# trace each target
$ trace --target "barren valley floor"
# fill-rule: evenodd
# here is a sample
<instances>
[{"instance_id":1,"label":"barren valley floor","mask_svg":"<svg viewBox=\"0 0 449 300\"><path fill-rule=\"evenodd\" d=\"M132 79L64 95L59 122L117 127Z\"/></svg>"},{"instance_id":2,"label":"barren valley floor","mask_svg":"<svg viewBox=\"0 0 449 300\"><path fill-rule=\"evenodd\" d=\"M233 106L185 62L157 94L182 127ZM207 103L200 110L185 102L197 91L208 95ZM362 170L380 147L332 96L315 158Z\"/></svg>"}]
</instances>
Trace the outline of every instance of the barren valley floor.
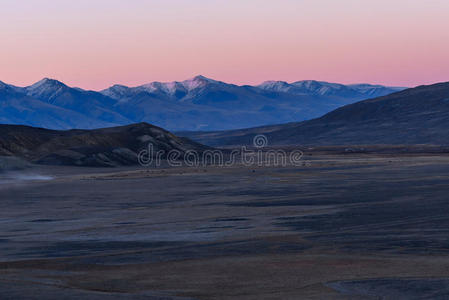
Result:
<instances>
[{"instance_id":1,"label":"barren valley floor","mask_svg":"<svg viewBox=\"0 0 449 300\"><path fill-rule=\"evenodd\" d=\"M447 299L449 295L449 155L378 155L358 154L304 156L304 166L272 167L188 168L146 169L141 168L101 169L66 167L35 167L26 172L54 179L0 184L0 299L313 299Z\"/></svg>"}]
</instances>

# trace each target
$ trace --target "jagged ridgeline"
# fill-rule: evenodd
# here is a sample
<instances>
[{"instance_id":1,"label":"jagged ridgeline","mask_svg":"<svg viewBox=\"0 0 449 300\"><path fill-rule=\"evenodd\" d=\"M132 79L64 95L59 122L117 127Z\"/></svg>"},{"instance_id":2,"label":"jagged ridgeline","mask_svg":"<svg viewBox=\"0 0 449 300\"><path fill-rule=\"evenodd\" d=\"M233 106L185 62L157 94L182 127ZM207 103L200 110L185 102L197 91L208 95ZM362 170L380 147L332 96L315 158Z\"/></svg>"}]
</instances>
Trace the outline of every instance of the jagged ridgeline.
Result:
<instances>
[{"instance_id":1,"label":"jagged ridgeline","mask_svg":"<svg viewBox=\"0 0 449 300\"><path fill-rule=\"evenodd\" d=\"M264 134L267 138L270 145L367 145L380 144L397 145L402 144L417 145L422 144L449 145L449 83L440 83L405 90L385 96L348 105L335 110L321 117L308 121L240 130L215 132L186 132L181 134L206 145L217 146L244 145L251 144L253 137L257 134Z\"/></svg>"},{"instance_id":2,"label":"jagged ridgeline","mask_svg":"<svg viewBox=\"0 0 449 300\"><path fill-rule=\"evenodd\" d=\"M70 87L59 81L47 78L27 87L17 87L0 82L0 123L26 125L54 129L92 129L147 122L172 131L199 130L221 130L245 128L264 125L300 121L320 116L338 107L361 100L389 94L401 89L374 85L345 85L314 81L302 81L291 83L279 81L269 81L257 86L240 86L210 79L203 76L198 76L185 81L164 83L155 82L135 87L115 85L100 92L90 91Z\"/></svg>"}]
</instances>

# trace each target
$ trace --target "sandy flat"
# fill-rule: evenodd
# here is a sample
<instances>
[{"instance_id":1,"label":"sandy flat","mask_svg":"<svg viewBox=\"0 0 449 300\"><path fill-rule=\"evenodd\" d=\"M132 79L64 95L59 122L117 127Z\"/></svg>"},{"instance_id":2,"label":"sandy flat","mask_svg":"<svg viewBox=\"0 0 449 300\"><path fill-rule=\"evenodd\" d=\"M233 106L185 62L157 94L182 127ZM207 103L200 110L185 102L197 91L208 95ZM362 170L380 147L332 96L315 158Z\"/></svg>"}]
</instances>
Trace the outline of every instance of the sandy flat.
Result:
<instances>
[{"instance_id":1,"label":"sandy flat","mask_svg":"<svg viewBox=\"0 0 449 300\"><path fill-rule=\"evenodd\" d=\"M401 294L423 298L444 298L448 290L449 264L449 243L447 239L449 224L449 157L442 155L400 156L360 155L305 157L305 165L284 167L174 168L145 169L141 168L109 169L38 167L33 170L34 174L49 176L52 180L31 180L19 185L5 184L0 192L0 298L56 299L60 297L94 299L184 299L375 299L382 297L399 299ZM413 284L423 287L409 291Z\"/></svg>"}]
</instances>

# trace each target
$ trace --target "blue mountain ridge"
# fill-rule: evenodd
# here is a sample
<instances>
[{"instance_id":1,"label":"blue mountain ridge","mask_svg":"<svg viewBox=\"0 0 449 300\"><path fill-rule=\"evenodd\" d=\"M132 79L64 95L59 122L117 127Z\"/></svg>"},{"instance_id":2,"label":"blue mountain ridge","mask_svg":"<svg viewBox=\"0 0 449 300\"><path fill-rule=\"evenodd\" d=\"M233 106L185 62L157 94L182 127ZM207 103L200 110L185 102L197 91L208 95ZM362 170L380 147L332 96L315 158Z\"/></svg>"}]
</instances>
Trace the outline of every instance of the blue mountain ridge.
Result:
<instances>
[{"instance_id":1,"label":"blue mountain ridge","mask_svg":"<svg viewBox=\"0 0 449 300\"><path fill-rule=\"evenodd\" d=\"M279 81L268 81L256 86L245 85L241 86L218 81L201 76L197 76L189 80L165 83L155 82L135 87L116 85L98 92L71 87L57 80L46 78L30 86L18 87L0 82L0 124L9 124L26 125L51 129L90 129L146 122L174 131L199 130L224 130L300 121L318 117L339 107L362 100L385 95L401 90L404 88L365 84L347 85L309 80L290 83Z\"/></svg>"}]
</instances>

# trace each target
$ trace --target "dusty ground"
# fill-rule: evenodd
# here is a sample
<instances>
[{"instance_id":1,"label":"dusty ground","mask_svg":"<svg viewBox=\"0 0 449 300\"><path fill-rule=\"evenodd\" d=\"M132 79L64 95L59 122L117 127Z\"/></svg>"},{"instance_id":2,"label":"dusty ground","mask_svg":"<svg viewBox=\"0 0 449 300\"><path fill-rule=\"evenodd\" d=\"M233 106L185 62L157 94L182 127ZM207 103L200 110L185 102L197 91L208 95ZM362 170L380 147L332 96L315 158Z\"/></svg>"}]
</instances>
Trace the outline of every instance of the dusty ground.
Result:
<instances>
[{"instance_id":1,"label":"dusty ground","mask_svg":"<svg viewBox=\"0 0 449 300\"><path fill-rule=\"evenodd\" d=\"M447 299L449 295L449 158L446 154L423 155L402 155L346 154L305 156L303 166L267 167L136 169L98 169L41 167L28 170L26 180L14 181L4 180L0 187L0 299L376 299Z\"/></svg>"}]
</instances>

